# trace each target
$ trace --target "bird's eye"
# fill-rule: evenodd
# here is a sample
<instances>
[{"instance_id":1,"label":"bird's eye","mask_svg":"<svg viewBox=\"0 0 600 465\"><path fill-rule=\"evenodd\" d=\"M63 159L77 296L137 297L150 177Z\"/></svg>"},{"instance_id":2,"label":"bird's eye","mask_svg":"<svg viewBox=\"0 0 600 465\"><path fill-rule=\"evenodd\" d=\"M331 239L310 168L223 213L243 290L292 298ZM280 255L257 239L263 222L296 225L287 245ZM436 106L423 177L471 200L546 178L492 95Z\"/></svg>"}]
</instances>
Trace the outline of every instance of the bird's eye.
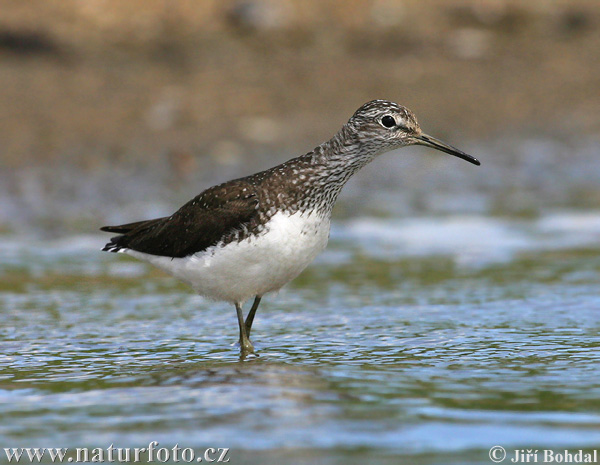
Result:
<instances>
[{"instance_id":1,"label":"bird's eye","mask_svg":"<svg viewBox=\"0 0 600 465\"><path fill-rule=\"evenodd\" d=\"M386 115L381 119L381 123L384 127L389 128L396 126L396 122L394 118L392 116Z\"/></svg>"}]
</instances>

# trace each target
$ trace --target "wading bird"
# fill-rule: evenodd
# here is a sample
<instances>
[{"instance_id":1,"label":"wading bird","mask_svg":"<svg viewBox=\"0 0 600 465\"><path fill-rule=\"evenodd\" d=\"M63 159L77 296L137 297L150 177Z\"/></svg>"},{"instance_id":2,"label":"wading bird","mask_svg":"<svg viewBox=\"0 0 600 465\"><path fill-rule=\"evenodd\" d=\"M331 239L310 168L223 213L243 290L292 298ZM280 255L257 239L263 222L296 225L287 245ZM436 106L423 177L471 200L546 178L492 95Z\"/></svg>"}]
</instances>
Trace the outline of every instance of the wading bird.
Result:
<instances>
[{"instance_id":1,"label":"wading bird","mask_svg":"<svg viewBox=\"0 0 600 465\"><path fill-rule=\"evenodd\" d=\"M104 247L103 251L120 252L150 263L192 286L196 292L208 298L232 303L236 307L242 355L253 352L254 348L249 338L256 311L264 295L279 289L299 275L325 247L328 241L332 209L342 188L351 176L382 153L409 145L424 145L453 155L476 165L481 164L477 159L443 142L423 133L413 113L405 107L386 100L375 100L362 105L336 135L308 153L267 170L209 188L191 200L170 216L115 226L104 226L101 230L118 234ZM242 309L243 304L253 297L254 302L245 320Z\"/></svg>"}]
</instances>

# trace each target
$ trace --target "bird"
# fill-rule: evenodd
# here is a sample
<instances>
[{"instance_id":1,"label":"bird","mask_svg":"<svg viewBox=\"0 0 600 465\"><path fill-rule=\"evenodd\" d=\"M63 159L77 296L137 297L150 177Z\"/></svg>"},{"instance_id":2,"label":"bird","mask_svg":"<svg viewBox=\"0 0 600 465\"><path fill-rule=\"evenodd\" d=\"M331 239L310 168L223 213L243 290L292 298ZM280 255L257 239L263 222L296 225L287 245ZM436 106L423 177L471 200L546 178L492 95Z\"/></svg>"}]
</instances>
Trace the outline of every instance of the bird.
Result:
<instances>
[{"instance_id":1,"label":"bird","mask_svg":"<svg viewBox=\"0 0 600 465\"><path fill-rule=\"evenodd\" d=\"M240 349L243 356L255 351L250 335L255 315L264 295L277 291L300 274L326 246L329 238L332 210L344 185L358 171L383 153L411 145L420 145L438 150L480 166L478 159L422 131L413 112L401 105L387 100L373 100L362 105L332 138L305 154L258 173L226 182L206 189L169 216L114 226L103 226L102 231L116 233L102 250L122 253L147 262L188 284L199 294L211 300L231 303L236 308ZM243 304L254 298L247 316L243 316Z\"/></svg>"}]
</instances>

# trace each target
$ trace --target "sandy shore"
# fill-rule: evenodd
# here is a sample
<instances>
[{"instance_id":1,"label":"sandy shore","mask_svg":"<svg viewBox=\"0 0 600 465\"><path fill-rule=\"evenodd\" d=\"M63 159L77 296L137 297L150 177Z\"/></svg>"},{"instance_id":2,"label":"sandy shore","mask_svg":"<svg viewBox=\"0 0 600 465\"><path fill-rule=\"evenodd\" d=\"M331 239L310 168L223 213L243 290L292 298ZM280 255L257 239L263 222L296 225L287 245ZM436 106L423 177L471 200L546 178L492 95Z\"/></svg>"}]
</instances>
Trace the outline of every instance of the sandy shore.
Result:
<instances>
[{"instance_id":1,"label":"sandy shore","mask_svg":"<svg viewBox=\"0 0 600 465\"><path fill-rule=\"evenodd\" d=\"M34 163L61 162L92 169L98 164L109 163L115 165L166 159L174 170L188 171L198 157L208 156L227 166L253 154L307 150L332 134L362 102L375 98L390 98L412 107L428 130L442 137L477 139L507 135L545 134L560 138L582 133L597 133L600 128L600 3L593 1L390 1L205 1L201 2L44 0L24 2L3 0L0 24L0 136L3 145L0 160L4 166L21 167Z\"/></svg>"}]
</instances>

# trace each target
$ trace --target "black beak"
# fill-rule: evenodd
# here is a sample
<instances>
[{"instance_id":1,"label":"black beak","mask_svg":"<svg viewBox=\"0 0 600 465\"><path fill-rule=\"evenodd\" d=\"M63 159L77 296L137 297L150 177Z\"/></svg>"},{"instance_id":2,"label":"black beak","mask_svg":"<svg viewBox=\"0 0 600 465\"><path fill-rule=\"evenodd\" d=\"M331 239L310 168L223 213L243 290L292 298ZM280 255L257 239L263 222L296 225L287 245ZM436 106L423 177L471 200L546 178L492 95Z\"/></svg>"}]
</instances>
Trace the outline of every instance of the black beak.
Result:
<instances>
[{"instance_id":1,"label":"black beak","mask_svg":"<svg viewBox=\"0 0 600 465\"><path fill-rule=\"evenodd\" d=\"M463 152L450 145L432 137L425 134L420 135L415 137L417 145L421 145L433 148L452 155L467 161L475 165L479 166L480 164L479 160L474 157Z\"/></svg>"}]
</instances>

